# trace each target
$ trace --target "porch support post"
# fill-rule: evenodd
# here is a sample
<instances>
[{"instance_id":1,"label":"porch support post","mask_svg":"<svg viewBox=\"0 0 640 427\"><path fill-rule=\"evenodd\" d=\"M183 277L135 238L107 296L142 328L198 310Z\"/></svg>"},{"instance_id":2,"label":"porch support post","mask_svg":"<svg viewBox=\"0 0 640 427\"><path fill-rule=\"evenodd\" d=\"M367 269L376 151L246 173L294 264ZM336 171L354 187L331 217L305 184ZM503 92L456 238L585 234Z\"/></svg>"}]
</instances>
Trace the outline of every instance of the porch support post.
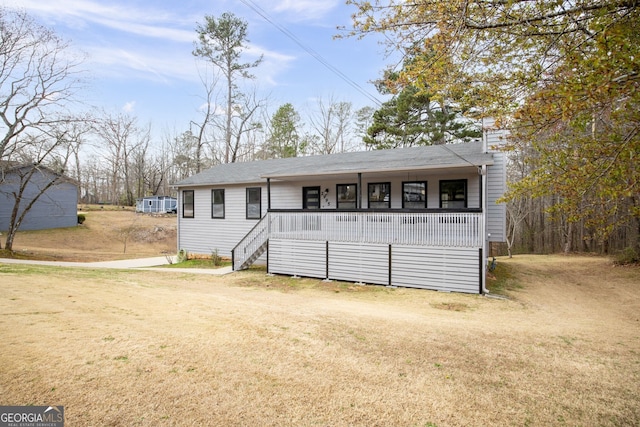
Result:
<instances>
[{"instance_id":1,"label":"porch support post","mask_svg":"<svg viewBox=\"0 0 640 427\"><path fill-rule=\"evenodd\" d=\"M267 178L267 206L269 212L271 209L271 183L270 178Z\"/></svg>"},{"instance_id":2,"label":"porch support post","mask_svg":"<svg viewBox=\"0 0 640 427\"><path fill-rule=\"evenodd\" d=\"M486 259L489 255L489 244L490 237L487 233L487 198L485 193L487 190L487 165L481 165L480 188L481 212L482 226L481 224L482 234L482 241L483 245L480 251L481 264L480 267L480 294L487 294L486 283L487 264Z\"/></svg>"},{"instance_id":3,"label":"porch support post","mask_svg":"<svg viewBox=\"0 0 640 427\"><path fill-rule=\"evenodd\" d=\"M483 252L483 248L479 248L479 294L484 294L484 276L486 273L484 266L486 264L484 260Z\"/></svg>"},{"instance_id":4,"label":"porch support post","mask_svg":"<svg viewBox=\"0 0 640 427\"><path fill-rule=\"evenodd\" d=\"M329 280L329 241L326 241L325 244L325 280Z\"/></svg>"},{"instance_id":5,"label":"porch support post","mask_svg":"<svg viewBox=\"0 0 640 427\"><path fill-rule=\"evenodd\" d=\"M392 286L392 244L389 244L388 247L388 286Z\"/></svg>"},{"instance_id":6,"label":"porch support post","mask_svg":"<svg viewBox=\"0 0 640 427\"><path fill-rule=\"evenodd\" d=\"M479 207L484 210L484 190L483 185L484 177L486 174L486 167L481 165L478 169L479 178Z\"/></svg>"},{"instance_id":7,"label":"porch support post","mask_svg":"<svg viewBox=\"0 0 640 427\"><path fill-rule=\"evenodd\" d=\"M357 204L356 208L361 210L362 206L362 173L358 173L357 188L357 193L358 191L357 198Z\"/></svg>"}]
</instances>

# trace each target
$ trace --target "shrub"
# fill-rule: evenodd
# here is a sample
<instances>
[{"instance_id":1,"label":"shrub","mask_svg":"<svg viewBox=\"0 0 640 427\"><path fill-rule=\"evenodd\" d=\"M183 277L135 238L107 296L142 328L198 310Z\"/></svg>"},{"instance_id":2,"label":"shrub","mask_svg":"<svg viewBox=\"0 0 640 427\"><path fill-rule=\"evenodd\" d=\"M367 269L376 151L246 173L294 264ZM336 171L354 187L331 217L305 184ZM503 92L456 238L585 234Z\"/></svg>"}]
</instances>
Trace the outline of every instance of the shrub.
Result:
<instances>
[{"instance_id":1,"label":"shrub","mask_svg":"<svg viewBox=\"0 0 640 427\"><path fill-rule=\"evenodd\" d=\"M211 254L211 259L214 266L218 266L222 265L222 258L220 257L218 253L218 249L215 249Z\"/></svg>"},{"instance_id":2,"label":"shrub","mask_svg":"<svg viewBox=\"0 0 640 427\"><path fill-rule=\"evenodd\" d=\"M640 264L640 254L635 248L631 247L627 247L616 254L614 258L614 264L619 265Z\"/></svg>"},{"instance_id":3,"label":"shrub","mask_svg":"<svg viewBox=\"0 0 640 427\"><path fill-rule=\"evenodd\" d=\"M86 218L87 217L83 214L78 214L77 217L77 223L79 224L83 224L85 222Z\"/></svg>"},{"instance_id":4,"label":"shrub","mask_svg":"<svg viewBox=\"0 0 640 427\"><path fill-rule=\"evenodd\" d=\"M189 258L189 256L188 251L184 249L180 249L177 256L177 262L179 263L187 261Z\"/></svg>"}]
</instances>

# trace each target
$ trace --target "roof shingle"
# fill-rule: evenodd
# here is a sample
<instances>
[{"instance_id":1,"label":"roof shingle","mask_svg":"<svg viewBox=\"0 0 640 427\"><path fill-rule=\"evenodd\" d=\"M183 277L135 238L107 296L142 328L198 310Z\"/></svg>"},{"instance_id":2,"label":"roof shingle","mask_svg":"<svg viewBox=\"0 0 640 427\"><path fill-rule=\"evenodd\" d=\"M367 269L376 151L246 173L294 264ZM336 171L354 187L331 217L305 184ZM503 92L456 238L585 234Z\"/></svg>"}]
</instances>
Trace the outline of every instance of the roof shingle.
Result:
<instances>
[{"instance_id":1,"label":"roof shingle","mask_svg":"<svg viewBox=\"0 0 640 427\"><path fill-rule=\"evenodd\" d=\"M359 173L450 168L489 165L493 164L493 156L489 153L484 153L481 141L462 144L423 146L382 150L342 153L266 160L241 163L220 164L176 183L176 187L264 182L267 178L280 179L323 175L342 174L349 172Z\"/></svg>"}]
</instances>

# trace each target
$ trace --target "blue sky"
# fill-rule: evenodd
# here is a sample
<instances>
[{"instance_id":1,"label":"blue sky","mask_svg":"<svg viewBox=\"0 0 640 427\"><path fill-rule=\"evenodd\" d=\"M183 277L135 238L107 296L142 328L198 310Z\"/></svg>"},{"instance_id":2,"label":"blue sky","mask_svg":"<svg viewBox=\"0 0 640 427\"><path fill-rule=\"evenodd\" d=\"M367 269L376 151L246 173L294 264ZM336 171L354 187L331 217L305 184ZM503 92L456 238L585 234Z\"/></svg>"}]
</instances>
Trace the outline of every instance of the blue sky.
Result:
<instances>
[{"instance_id":1,"label":"blue sky","mask_svg":"<svg viewBox=\"0 0 640 427\"><path fill-rule=\"evenodd\" d=\"M263 55L263 63L254 71L256 91L261 99L268 97L271 114L283 103L290 102L303 117L317 105L317 99L352 102L355 109L367 106L376 106L372 100L327 68L304 49L312 50L369 94L382 101L370 81L379 77L385 63L384 49L372 38L358 40L354 38L334 40L339 25L350 26L353 7L344 5L344 0L117 0L0 0L4 6L19 7L88 55L83 67L88 71L90 85L83 98L88 104L100 107L112 112L125 111L137 116L142 124L151 123L155 133L161 128L184 131L190 120L198 120L198 110L203 102L204 88L199 78L197 61L192 54L196 23L203 23L205 14L218 17L225 12L231 12L247 21L249 44L245 61L251 61ZM250 8L248 4L258 5L272 21L294 35L302 47Z\"/></svg>"}]
</instances>

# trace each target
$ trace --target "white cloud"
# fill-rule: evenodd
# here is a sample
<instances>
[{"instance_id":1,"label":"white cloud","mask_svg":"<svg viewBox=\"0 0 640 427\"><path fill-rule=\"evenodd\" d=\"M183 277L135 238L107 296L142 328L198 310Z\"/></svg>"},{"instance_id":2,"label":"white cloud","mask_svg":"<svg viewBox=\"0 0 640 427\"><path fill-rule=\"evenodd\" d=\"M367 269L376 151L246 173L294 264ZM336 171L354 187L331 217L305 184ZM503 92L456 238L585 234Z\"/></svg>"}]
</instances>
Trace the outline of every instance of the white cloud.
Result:
<instances>
[{"instance_id":1,"label":"white cloud","mask_svg":"<svg viewBox=\"0 0 640 427\"><path fill-rule=\"evenodd\" d=\"M105 87L129 82L152 83L161 93L183 95L197 92L202 83L198 71L198 61L192 54L196 22L202 22L206 14L217 15L225 11L231 11L242 17L249 17L254 21L249 30L249 39L255 41L247 46L241 61L250 62L263 55L263 61L258 68L251 70L256 77L255 82L246 82L264 89L284 93L313 87L317 84L328 84L329 78L310 84L307 75L315 73L322 65L311 65L312 69L295 70L303 64L310 64L307 55L251 9L236 0L219 0L212 3L206 0L179 2L144 0L127 1L119 0L0 0L0 5L22 9L72 42L73 46L89 55L83 66ZM341 9L344 0L272 0L260 5L278 23L285 27L287 23L304 23L304 25L292 26L301 40L318 40L318 34L324 34L322 26L335 28L335 22L349 17ZM130 102L125 107L140 110L146 105L144 95L139 96L131 92L123 93L117 104L122 106L126 100L137 99L138 103ZM290 97L304 96L295 91ZM358 63L359 68L366 64Z\"/></svg>"},{"instance_id":2,"label":"white cloud","mask_svg":"<svg viewBox=\"0 0 640 427\"><path fill-rule=\"evenodd\" d=\"M183 55L158 55L153 51L143 51L105 46L94 46L87 48L91 53L88 61L97 77L114 77L124 79L132 78L150 80L166 83L176 78L181 80L194 81L198 78L194 63L194 59L189 52Z\"/></svg>"},{"instance_id":3,"label":"white cloud","mask_svg":"<svg viewBox=\"0 0 640 427\"><path fill-rule=\"evenodd\" d=\"M142 50L138 49L104 46L89 46L84 48L91 52L88 62L96 77L102 77L126 79L134 78L154 81L168 84L176 79L201 84L195 57L189 51L164 52L161 56L152 50ZM278 77L281 73L288 69L296 59L294 56L287 55L255 45L250 45L247 50L248 57L245 61L253 61L263 54L263 61L258 68L251 71L256 77L256 82L262 85L274 87L279 84Z\"/></svg>"},{"instance_id":4,"label":"white cloud","mask_svg":"<svg viewBox=\"0 0 640 427\"><path fill-rule=\"evenodd\" d=\"M131 113L134 111L136 103L136 101L130 101L126 103L125 104L122 109L123 111L127 113Z\"/></svg>"},{"instance_id":5,"label":"white cloud","mask_svg":"<svg viewBox=\"0 0 640 427\"><path fill-rule=\"evenodd\" d=\"M203 17L173 13L161 10L151 1L149 8L141 9L131 5L117 2L100 2L89 0L0 0L0 4L23 9L51 25L65 26L70 29L77 46L89 55L87 63L96 77L135 78L167 83L175 79L194 82L200 81L192 52L192 44L195 39L195 23ZM247 61L253 61L262 55L264 60L257 71L259 82L271 86L276 85L277 75L288 68L296 58L256 44L249 44L245 52ZM295 9L297 3L286 1L278 6L282 11ZM304 0L303 3L316 5L314 1Z\"/></svg>"},{"instance_id":6,"label":"white cloud","mask_svg":"<svg viewBox=\"0 0 640 427\"><path fill-rule=\"evenodd\" d=\"M289 13L296 16L300 19L314 19L321 18L339 5L340 1L338 0L280 0L273 8L274 11L280 13Z\"/></svg>"},{"instance_id":7,"label":"white cloud","mask_svg":"<svg viewBox=\"0 0 640 427\"><path fill-rule=\"evenodd\" d=\"M112 2L105 5L94 1L78 0L5 0L1 2L6 6L25 10L31 14L39 16L47 21L59 22L71 28L80 29L86 28L93 24L97 24L103 27L142 36L158 38L180 42L189 42L194 41L193 20L157 9L138 9L128 4L120 4ZM187 26L189 29L180 29L179 26Z\"/></svg>"}]
</instances>

